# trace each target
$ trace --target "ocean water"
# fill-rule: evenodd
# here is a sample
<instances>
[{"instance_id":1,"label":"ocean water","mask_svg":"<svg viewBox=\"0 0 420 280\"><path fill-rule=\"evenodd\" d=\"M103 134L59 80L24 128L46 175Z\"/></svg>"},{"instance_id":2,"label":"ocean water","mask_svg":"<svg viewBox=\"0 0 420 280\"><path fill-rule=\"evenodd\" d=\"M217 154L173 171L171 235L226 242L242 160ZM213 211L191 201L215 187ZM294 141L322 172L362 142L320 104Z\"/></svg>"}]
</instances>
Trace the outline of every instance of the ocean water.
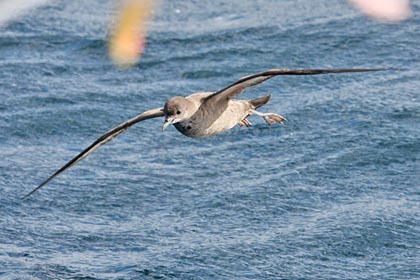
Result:
<instances>
[{"instance_id":1,"label":"ocean water","mask_svg":"<svg viewBox=\"0 0 420 280\"><path fill-rule=\"evenodd\" d=\"M147 48L138 66L128 69L117 69L107 57L106 37L114 1L53 1L0 28L0 279L420 279L420 4L413 0L413 18L399 24L385 24L367 19L340 0L260 0L206 1L178 0L164 1L150 26ZM162 106L168 97L202 91L216 91L243 76L268 69L287 68L356 67L398 67L402 71L301 77L277 77L246 91L240 98L249 99L272 93L273 99L260 111L280 113L289 120L285 125L267 126L262 119L251 117L252 127L235 129L207 139L188 139L173 128L161 133L162 119L149 120L135 126L97 151L25 201L19 199L109 129L144 110Z\"/></svg>"}]
</instances>

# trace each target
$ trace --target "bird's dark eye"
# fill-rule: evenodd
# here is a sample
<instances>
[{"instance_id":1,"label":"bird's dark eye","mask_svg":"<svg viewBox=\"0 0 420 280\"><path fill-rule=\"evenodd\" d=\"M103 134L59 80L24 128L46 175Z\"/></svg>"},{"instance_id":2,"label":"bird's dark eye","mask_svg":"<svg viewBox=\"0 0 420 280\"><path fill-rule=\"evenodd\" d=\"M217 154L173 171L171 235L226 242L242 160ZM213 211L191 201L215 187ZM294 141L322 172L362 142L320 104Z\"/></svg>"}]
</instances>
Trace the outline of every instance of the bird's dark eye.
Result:
<instances>
[{"instance_id":1,"label":"bird's dark eye","mask_svg":"<svg viewBox=\"0 0 420 280\"><path fill-rule=\"evenodd\" d=\"M177 115L181 114L181 111L177 111L176 113Z\"/></svg>"}]
</instances>

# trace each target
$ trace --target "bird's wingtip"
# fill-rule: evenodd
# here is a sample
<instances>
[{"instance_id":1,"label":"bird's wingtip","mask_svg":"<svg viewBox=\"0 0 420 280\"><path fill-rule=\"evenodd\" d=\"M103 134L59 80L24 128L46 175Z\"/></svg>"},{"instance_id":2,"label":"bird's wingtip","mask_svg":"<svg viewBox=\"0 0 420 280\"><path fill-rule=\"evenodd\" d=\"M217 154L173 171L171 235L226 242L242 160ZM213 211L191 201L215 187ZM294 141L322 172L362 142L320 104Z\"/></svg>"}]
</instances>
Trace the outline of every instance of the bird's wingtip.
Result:
<instances>
[{"instance_id":1,"label":"bird's wingtip","mask_svg":"<svg viewBox=\"0 0 420 280\"><path fill-rule=\"evenodd\" d=\"M23 202L24 201L32 194L30 193L29 193L25 195L20 198Z\"/></svg>"},{"instance_id":2,"label":"bird's wingtip","mask_svg":"<svg viewBox=\"0 0 420 280\"><path fill-rule=\"evenodd\" d=\"M24 201L30 197L28 196L30 196L38 189L34 189L36 190L33 190L25 195L21 197L21 200Z\"/></svg>"}]
</instances>

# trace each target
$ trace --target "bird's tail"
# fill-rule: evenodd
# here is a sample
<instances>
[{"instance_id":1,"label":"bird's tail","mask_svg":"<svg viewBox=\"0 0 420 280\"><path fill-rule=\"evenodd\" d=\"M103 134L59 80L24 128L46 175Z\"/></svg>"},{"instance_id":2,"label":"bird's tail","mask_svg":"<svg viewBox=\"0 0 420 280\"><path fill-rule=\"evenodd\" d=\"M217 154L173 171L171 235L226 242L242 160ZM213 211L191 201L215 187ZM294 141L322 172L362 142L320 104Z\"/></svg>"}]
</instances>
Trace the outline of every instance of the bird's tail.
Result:
<instances>
[{"instance_id":1,"label":"bird's tail","mask_svg":"<svg viewBox=\"0 0 420 280\"><path fill-rule=\"evenodd\" d=\"M252 100L249 101L253 107L253 109L256 109L267 103L268 103L271 98L271 95L267 95L267 96L262 97Z\"/></svg>"}]
</instances>

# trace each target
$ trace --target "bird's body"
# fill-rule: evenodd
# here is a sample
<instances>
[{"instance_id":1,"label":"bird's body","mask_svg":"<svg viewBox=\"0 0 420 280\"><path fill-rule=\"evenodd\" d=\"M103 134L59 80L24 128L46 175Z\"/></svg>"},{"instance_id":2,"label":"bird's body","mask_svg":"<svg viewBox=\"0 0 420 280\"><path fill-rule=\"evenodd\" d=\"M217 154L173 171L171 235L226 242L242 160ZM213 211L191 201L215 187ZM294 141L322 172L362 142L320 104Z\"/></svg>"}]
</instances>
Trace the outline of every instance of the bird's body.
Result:
<instances>
[{"instance_id":1,"label":"bird's body","mask_svg":"<svg viewBox=\"0 0 420 280\"><path fill-rule=\"evenodd\" d=\"M208 137L230 129L236 125L241 123L246 117L253 112L250 111L257 108L248 100L227 99L224 103L224 109L220 110L220 114L215 114L216 118L209 118L208 116L215 111L211 106L202 106L204 100L212 94L212 92L199 92L186 97L186 99L191 102L188 110L191 114L191 116L185 120L173 124L177 130L186 136L196 138L201 137Z\"/></svg>"},{"instance_id":2,"label":"bird's body","mask_svg":"<svg viewBox=\"0 0 420 280\"><path fill-rule=\"evenodd\" d=\"M236 82L216 92L202 92L193 94L186 97L176 96L171 98L166 102L164 107L148 110L124 122L108 131L100 137L78 155L72 159L24 197L26 198L64 171L82 160L93 152L98 148L116 137L133 125L147 119L159 117L165 117L165 121L163 126L163 130L172 124L184 135L190 137L209 137L230 129L236 125L245 126L252 126L247 117L253 114L260 116L269 124L279 123L283 123L286 119L280 115L273 113L262 113L255 110L265 104L270 100L270 95L251 100L238 100L232 98L242 93L248 87L257 85L275 76L282 75L311 75L335 73L347 73L380 71L389 69L272 69L267 71L247 76L240 79Z\"/></svg>"},{"instance_id":3,"label":"bird's body","mask_svg":"<svg viewBox=\"0 0 420 280\"><path fill-rule=\"evenodd\" d=\"M216 119L213 123L206 128L200 127L200 121L198 118L195 123L196 123L198 128L195 133L193 137L207 137L212 136L230 129L237 125L250 114L250 109L252 109L251 103L246 100L238 100L232 99L227 101L227 106L225 110L221 113L220 117Z\"/></svg>"}]
</instances>

